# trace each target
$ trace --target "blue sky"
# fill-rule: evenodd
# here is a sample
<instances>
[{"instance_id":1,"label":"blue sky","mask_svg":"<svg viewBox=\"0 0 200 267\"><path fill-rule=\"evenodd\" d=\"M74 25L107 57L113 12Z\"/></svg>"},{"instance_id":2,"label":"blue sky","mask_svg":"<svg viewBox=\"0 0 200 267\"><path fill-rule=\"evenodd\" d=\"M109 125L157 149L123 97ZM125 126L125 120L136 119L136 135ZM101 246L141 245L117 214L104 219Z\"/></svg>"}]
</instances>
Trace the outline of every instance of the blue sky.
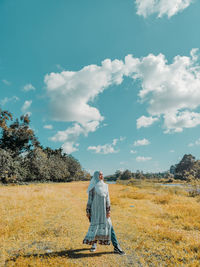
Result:
<instances>
[{"instance_id":1,"label":"blue sky","mask_svg":"<svg viewBox=\"0 0 200 267\"><path fill-rule=\"evenodd\" d=\"M185 153L191 153L199 160L200 130L200 72L199 57L200 35L199 31L200 19L200 2L188 0L155 1L151 0L104 0L100 1L88 0L42 0L0 0L0 107L12 112L16 118L23 114L29 113L31 122L30 127L34 129L42 145L54 148L62 147L66 153L70 153L77 158L85 169L91 172L101 169L105 175L113 173L118 169L140 170L154 172L168 170L171 164L178 163Z\"/></svg>"}]
</instances>

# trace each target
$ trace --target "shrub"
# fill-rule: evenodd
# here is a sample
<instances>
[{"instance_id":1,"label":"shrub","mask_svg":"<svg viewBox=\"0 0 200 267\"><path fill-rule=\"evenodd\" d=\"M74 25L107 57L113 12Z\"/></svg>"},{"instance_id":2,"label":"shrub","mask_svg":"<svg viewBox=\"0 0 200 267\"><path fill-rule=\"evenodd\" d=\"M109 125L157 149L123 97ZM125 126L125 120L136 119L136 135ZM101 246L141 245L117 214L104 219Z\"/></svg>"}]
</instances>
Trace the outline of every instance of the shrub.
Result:
<instances>
[{"instance_id":1,"label":"shrub","mask_svg":"<svg viewBox=\"0 0 200 267\"><path fill-rule=\"evenodd\" d=\"M3 183L12 183L20 181L24 180L23 179L23 175L22 175L24 170L23 169L21 166L20 158L19 157L15 157L13 156L13 152L9 150L5 150L0 148L0 181Z\"/></svg>"}]
</instances>

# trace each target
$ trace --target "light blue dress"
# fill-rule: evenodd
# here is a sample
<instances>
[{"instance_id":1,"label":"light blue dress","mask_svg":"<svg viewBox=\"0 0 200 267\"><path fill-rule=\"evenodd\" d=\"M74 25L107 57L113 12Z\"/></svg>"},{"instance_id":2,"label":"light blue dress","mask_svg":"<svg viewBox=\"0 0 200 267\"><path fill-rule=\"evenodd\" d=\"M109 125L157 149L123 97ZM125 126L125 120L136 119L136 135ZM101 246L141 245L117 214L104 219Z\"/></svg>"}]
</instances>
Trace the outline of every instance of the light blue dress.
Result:
<instances>
[{"instance_id":1,"label":"light blue dress","mask_svg":"<svg viewBox=\"0 0 200 267\"><path fill-rule=\"evenodd\" d=\"M112 224L111 219L106 217L106 215L110 210L110 200L109 193L108 189L107 192L106 196L99 195L95 189L95 186L93 189L89 191L86 212L90 214L90 225L87 233L83 241L84 244L88 244L90 245L98 241L99 244L104 245L110 245L111 241L111 230ZM106 186L108 186L107 183Z\"/></svg>"}]
</instances>

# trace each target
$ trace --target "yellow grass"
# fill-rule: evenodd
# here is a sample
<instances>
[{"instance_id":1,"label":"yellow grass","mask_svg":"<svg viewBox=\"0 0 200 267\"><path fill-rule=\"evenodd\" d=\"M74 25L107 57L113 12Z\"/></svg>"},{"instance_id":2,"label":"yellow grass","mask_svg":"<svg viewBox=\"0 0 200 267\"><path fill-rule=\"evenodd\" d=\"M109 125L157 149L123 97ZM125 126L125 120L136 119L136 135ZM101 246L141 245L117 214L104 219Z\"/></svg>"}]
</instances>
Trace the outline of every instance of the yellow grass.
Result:
<instances>
[{"instance_id":1,"label":"yellow grass","mask_svg":"<svg viewBox=\"0 0 200 267\"><path fill-rule=\"evenodd\" d=\"M74 182L70 183L37 184L18 186L0 186L0 210L1 214L0 227L0 266L89 266L200 266L200 206L199 197L189 197L186 192L182 190L150 185L131 186L116 184L109 184L111 203L111 217L116 234L121 246L126 252L127 256L113 255L113 246L99 246L96 252L90 253L88 245L83 245L82 241L88 229L89 223L85 215L85 209L87 201L86 190L89 182Z\"/></svg>"}]
</instances>

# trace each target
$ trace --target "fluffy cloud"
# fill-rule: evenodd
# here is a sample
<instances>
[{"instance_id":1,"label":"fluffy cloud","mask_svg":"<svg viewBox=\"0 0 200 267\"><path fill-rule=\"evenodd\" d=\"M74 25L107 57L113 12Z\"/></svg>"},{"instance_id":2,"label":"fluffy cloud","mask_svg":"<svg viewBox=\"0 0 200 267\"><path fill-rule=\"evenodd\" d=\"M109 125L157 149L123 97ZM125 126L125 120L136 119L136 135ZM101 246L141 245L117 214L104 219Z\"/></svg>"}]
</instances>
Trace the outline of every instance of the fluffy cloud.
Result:
<instances>
[{"instance_id":1,"label":"fluffy cloud","mask_svg":"<svg viewBox=\"0 0 200 267\"><path fill-rule=\"evenodd\" d=\"M198 63L197 49L191 49L190 57L184 56L176 56L171 64L167 64L167 60L163 54L156 55L150 54L146 57L139 59L129 55L125 58L126 74L134 79L141 79L141 88L139 95L142 103L147 102L148 106L147 111L149 115L159 118L163 116L164 121L163 128L165 129L165 133L180 132L185 128L194 127L200 124L199 118L200 114L192 111L192 109L196 109L200 104L200 67ZM139 120L140 124L145 120L140 118Z\"/></svg>"},{"instance_id":2,"label":"fluffy cloud","mask_svg":"<svg viewBox=\"0 0 200 267\"><path fill-rule=\"evenodd\" d=\"M63 71L59 73L50 73L45 76L46 91L49 102L49 114L51 119L59 121L73 122L74 125L62 132L59 131L54 139L61 135L67 136L66 143L71 135L75 141L82 134L86 136L97 129L104 118L98 109L91 105L95 98L111 85L118 85L122 83L125 76L129 77L135 80L139 79L141 83L141 89L138 95L140 99L141 103L147 102L147 108L148 116L142 116L137 119L137 128L148 127L163 117L163 123L164 133L180 132L185 128L194 127L200 124L200 113L191 111L200 106L200 67L198 63L197 49L192 49L189 56L175 56L170 65L163 54L156 55L150 54L142 58L136 58L131 55L127 55L124 61L105 59L100 66L94 65L87 66L78 71ZM75 133L74 126L78 129ZM72 131L74 134L67 134Z\"/></svg>"},{"instance_id":3,"label":"fluffy cloud","mask_svg":"<svg viewBox=\"0 0 200 267\"><path fill-rule=\"evenodd\" d=\"M164 126L168 129L163 132L166 133L171 133L169 132L173 129L174 132L182 132L183 130L183 128L189 128L194 127L200 124L200 114L198 113L193 112L189 111L182 111L184 112L170 113L166 113L164 116L165 121L164 122Z\"/></svg>"},{"instance_id":4,"label":"fluffy cloud","mask_svg":"<svg viewBox=\"0 0 200 267\"><path fill-rule=\"evenodd\" d=\"M69 154L78 150L78 146L77 141L78 137L82 134L85 136L87 136L89 132L95 132L99 125L99 122L97 121L92 121L90 122L85 123L82 125L78 123L74 123L73 126L70 127L63 131L58 131L54 136L49 138L49 140L56 142L64 142L62 146L64 152Z\"/></svg>"},{"instance_id":5,"label":"fluffy cloud","mask_svg":"<svg viewBox=\"0 0 200 267\"><path fill-rule=\"evenodd\" d=\"M151 117L142 116L141 117L137 119L137 127L138 129L142 127L148 127L154 123L154 122L158 120L158 118L154 118L150 116Z\"/></svg>"},{"instance_id":6,"label":"fluffy cloud","mask_svg":"<svg viewBox=\"0 0 200 267\"><path fill-rule=\"evenodd\" d=\"M28 91L35 90L35 87L31 84L27 84L23 87L23 91Z\"/></svg>"},{"instance_id":7,"label":"fluffy cloud","mask_svg":"<svg viewBox=\"0 0 200 267\"><path fill-rule=\"evenodd\" d=\"M104 145L90 146L89 145L88 150L92 150L96 152L94 153L101 154L108 154L115 153L119 152L119 150L115 150L115 149L112 144L106 144Z\"/></svg>"},{"instance_id":8,"label":"fluffy cloud","mask_svg":"<svg viewBox=\"0 0 200 267\"><path fill-rule=\"evenodd\" d=\"M83 133L86 137L89 132L93 132L98 128L99 124L104 118L100 113L98 109L92 106L90 103L111 84L120 84L123 80L123 70L124 65L122 61L117 60L111 61L109 58L103 61L101 66L91 65L85 67L79 71L75 72L71 71L63 71L60 73L51 73L46 75L44 80L46 85L47 95L50 100L49 105L49 112L51 119L59 121L67 121L76 122L74 126L61 132L59 131L52 139L53 141L64 138L68 142L73 142L74 145L79 135ZM68 141L68 139L73 139L73 141Z\"/></svg>"},{"instance_id":9,"label":"fluffy cloud","mask_svg":"<svg viewBox=\"0 0 200 267\"><path fill-rule=\"evenodd\" d=\"M141 146L148 145L151 143L146 139L145 138L140 140L135 141L133 145L136 146Z\"/></svg>"},{"instance_id":10,"label":"fluffy cloud","mask_svg":"<svg viewBox=\"0 0 200 267\"><path fill-rule=\"evenodd\" d=\"M31 112L28 111L28 110L32 103L32 100L28 101L29 100L26 100L23 105L21 109L22 112L29 115L30 117L31 113Z\"/></svg>"},{"instance_id":11,"label":"fluffy cloud","mask_svg":"<svg viewBox=\"0 0 200 267\"><path fill-rule=\"evenodd\" d=\"M53 129L53 126L51 125L44 125L43 128L48 129Z\"/></svg>"},{"instance_id":12,"label":"fluffy cloud","mask_svg":"<svg viewBox=\"0 0 200 267\"><path fill-rule=\"evenodd\" d=\"M78 149L79 144L78 143L74 144L74 142L66 142L62 145L63 151L64 152L68 154L72 154L71 153L79 150Z\"/></svg>"},{"instance_id":13,"label":"fluffy cloud","mask_svg":"<svg viewBox=\"0 0 200 267\"><path fill-rule=\"evenodd\" d=\"M192 0L146 0L137 0L135 1L137 9L137 14L142 16L146 18L148 16L153 14L157 14L158 17L162 17L163 15L167 15L168 17L169 18L178 13L179 12L183 11L186 8L194 1Z\"/></svg>"},{"instance_id":14,"label":"fluffy cloud","mask_svg":"<svg viewBox=\"0 0 200 267\"><path fill-rule=\"evenodd\" d=\"M149 157L139 156L137 157L136 158L137 163L138 162L142 162L147 161L152 159L152 157Z\"/></svg>"},{"instance_id":15,"label":"fluffy cloud","mask_svg":"<svg viewBox=\"0 0 200 267\"><path fill-rule=\"evenodd\" d=\"M9 102L14 101L15 102L19 100L20 99L16 96L14 96L9 98L7 97L6 97L0 101L0 103L2 106L8 103Z\"/></svg>"},{"instance_id":16,"label":"fluffy cloud","mask_svg":"<svg viewBox=\"0 0 200 267\"><path fill-rule=\"evenodd\" d=\"M118 139L113 139L112 144L99 145L95 146L90 146L89 145L88 150L93 150L95 153L100 154L106 154L117 153L120 151L115 149L116 144L120 141L122 141L126 138L125 137L121 137Z\"/></svg>"},{"instance_id":17,"label":"fluffy cloud","mask_svg":"<svg viewBox=\"0 0 200 267\"><path fill-rule=\"evenodd\" d=\"M75 121L83 124L89 121L102 121L103 117L100 113L98 109L94 107L88 103L92 101L110 85L113 84L119 84L122 82L123 72L122 70L124 65L122 61L117 60L111 61L109 58L103 61L101 66L94 65L90 65L85 67L79 71L75 72L71 71L63 71L60 73L51 73L46 75L44 80L46 85L47 90L47 94L50 100L49 109L51 118L55 120L62 121Z\"/></svg>"}]
</instances>

